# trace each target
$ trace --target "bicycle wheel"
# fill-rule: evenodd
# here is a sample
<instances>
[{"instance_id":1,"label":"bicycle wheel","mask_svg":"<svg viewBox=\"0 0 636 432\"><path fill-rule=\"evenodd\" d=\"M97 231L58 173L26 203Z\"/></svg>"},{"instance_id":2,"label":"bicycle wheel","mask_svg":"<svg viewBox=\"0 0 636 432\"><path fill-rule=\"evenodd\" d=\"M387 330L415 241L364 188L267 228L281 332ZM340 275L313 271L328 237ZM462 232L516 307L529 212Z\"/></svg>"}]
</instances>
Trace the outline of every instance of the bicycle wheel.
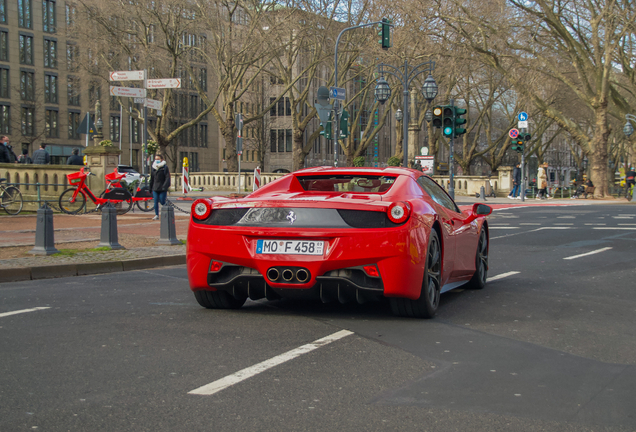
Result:
<instances>
[{"instance_id":1,"label":"bicycle wheel","mask_svg":"<svg viewBox=\"0 0 636 432\"><path fill-rule=\"evenodd\" d=\"M148 200L136 201L136 205L139 209L140 210L144 212L149 212L153 210L154 210L154 201L151 199L146 199Z\"/></svg>"},{"instance_id":2,"label":"bicycle wheel","mask_svg":"<svg viewBox=\"0 0 636 432\"><path fill-rule=\"evenodd\" d=\"M113 207L115 207L118 215L122 215L128 213L132 207L133 203L132 196L127 200L107 200ZM105 189L98 197L103 198L106 191Z\"/></svg>"},{"instance_id":3,"label":"bicycle wheel","mask_svg":"<svg viewBox=\"0 0 636 432\"><path fill-rule=\"evenodd\" d=\"M21 193L18 188L11 186L5 188L1 195L1 204L5 211L10 215L15 215L19 214L23 207L23 199Z\"/></svg>"},{"instance_id":4,"label":"bicycle wheel","mask_svg":"<svg viewBox=\"0 0 636 432\"><path fill-rule=\"evenodd\" d=\"M83 210L86 203L86 198L84 194L80 191L75 198L74 202L72 199L73 195L78 188L69 188L63 192L60 196L59 201L60 210L65 213L70 214L77 214Z\"/></svg>"}]
</instances>

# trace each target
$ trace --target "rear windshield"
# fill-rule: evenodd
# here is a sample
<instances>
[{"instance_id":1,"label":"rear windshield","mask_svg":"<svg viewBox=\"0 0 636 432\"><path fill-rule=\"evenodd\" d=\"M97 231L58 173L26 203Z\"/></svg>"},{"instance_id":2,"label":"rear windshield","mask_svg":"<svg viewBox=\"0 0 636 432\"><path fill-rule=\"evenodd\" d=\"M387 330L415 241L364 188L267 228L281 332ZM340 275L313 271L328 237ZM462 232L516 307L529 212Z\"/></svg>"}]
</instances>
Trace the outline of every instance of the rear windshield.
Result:
<instances>
[{"instance_id":1,"label":"rear windshield","mask_svg":"<svg viewBox=\"0 0 636 432\"><path fill-rule=\"evenodd\" d=\"M118 172L122 173L126 172L137 173L137 171L133 169L133 168L129 166L125 166L119 165L117 169L118 169Z\"/></svg>"},{"instance_id":2,"label":"rear windshield","mask_svg":"<svg viewBox=\"0 0 636 432\"><path fill-rule=\"evenodd\" d=\"M327 175L323 176L298 176L297 178L304 190L309 191L348 192L376 193L382 193L389 190L396 180L395 176L356 175L355 175Z\"/></svg>"}]
</instances>

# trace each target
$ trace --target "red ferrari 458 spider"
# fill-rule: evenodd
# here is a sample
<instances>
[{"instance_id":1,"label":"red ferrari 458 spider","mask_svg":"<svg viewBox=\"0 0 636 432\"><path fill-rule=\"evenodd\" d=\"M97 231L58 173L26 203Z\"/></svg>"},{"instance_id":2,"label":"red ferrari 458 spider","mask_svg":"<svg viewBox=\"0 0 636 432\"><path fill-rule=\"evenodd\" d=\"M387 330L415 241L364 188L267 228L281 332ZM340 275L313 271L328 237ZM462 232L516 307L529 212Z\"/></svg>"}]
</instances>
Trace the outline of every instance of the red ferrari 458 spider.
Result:
<instances>
[{"instance_id":1,"label":"red ferrari 458 spider","mask_svg":"<svg viewBox=\"0 0 636 432\"><path fill-rule=\"evenodd\" d=\"M218 197L196 200L193 204L187 242L187 267L190 286L198 302L206 308L240 308L247 299L314 298L325 302L337 300L363 302L387 297L395 314L401 316L431 318L438 309L441 293L465 284L478 289L485 286L488 267L489 234L486 218L492 211L488 205L475 204L471 211L461 211L445 191L434 180L418 171L400 168L342 168L320 167L301 170L285 176L240 199Z\"/></svg>"}]
</instances>

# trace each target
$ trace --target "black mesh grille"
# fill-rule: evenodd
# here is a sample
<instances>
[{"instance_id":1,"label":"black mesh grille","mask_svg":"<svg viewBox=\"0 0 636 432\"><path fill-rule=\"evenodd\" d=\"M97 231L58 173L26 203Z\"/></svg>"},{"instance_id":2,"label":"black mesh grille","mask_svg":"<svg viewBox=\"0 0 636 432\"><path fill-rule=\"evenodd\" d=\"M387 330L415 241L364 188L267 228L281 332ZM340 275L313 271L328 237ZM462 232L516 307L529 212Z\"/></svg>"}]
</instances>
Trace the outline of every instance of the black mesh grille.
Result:
<instances>
[{"instance_id":1,"label":"black mesh grille","mask_svg":"<svg viewBox=\"0 0 636 432\"><path fill-rule=\"evenodd\" d=\"M347 224L355 228L380 228L397 227L404 224L396 224L390 221L386 213L385 212L354 210L338 210L338 213Z\"/></svg>"},{"instance_id":2,"label":"black mesh grille","mask_svg":"<svg viewBox=\"0 0 636 432\"><path fill-rule=\"evenodd\" d=\"M248 208L234 208L232 209L219 209L213 210L208 218L202 221L192 218L197 223L209 225L227 226L236 224L248 211Z\"/></svg>"}]
</instances>

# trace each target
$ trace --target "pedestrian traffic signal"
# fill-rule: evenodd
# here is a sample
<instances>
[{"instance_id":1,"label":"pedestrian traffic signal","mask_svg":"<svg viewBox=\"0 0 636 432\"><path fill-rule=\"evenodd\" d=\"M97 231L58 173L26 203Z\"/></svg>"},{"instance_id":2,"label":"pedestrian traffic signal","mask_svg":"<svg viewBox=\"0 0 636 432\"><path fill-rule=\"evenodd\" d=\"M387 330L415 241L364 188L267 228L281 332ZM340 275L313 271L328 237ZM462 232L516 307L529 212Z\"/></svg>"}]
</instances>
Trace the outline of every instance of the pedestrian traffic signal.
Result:
<instances>
[{"instance_id":1,"label":"pedestrian traffic signal","mask_svg":"<svg viewBox=\"0 0 636 432\"><path fill-rule=\"evenodd\" d=\"M455 114L455 107L451 106L445 106L443 109L443 129L442 131L445 136L449 137L453 137L454 128Z\"/></svg>"},{"instance_id":2,"label":"pedestrian traffic signal","mask_svg":"<svg viewBox=\"0 0 636 432\"><path fill-rule=\"evenodd\" d=\"M511 142L512 146L511 147L512 150L521 153L523 152L523 141L517 138L518 139L512 139Z\"/></svg>"},{"instance_id":3,"label":"pedestrian traffic signal","mask_svg":"<svg viewBox=\"0 0 636 432\"><path fill-rule=\"evenodd\" d=\"M390 36L390 28L391 20L384 18L382 20L382 24L380 24L380 30L378 34L380 37L379 41L381 45L382 49L386 50L392 46Z\"/></svg>"},{"instance_id":4,"label":"pedestrian traffic signal","mask_svg":"<svg viewBox=\"0 0 636 432\"><path fill-rule=\"evenodd\" d=\"M322 128L323 126L323 130L319 133L324 136L327 139L332 139L332 134L333 136L332 129L332 114L333 113L329 112L329 117L327 122L325 123L321 123Z\"/></svg>"},{"instance_id":5,"label":"pedestrian traffic signal","mask_svg":"<svg viewBox=\"0 0 636 432\"><path fill-rule=\"evenodd\" d=\"M454 136L456 137L466 133L466 129L462 127L456 127L461 125L466 124L467 120L460 117L467 113L467 109L456 108L455 106L454 111Z\"/></svg>"},{"instance_id":6,"label":"pedestrian traffic signal","mask_svg":"<svg viewBox=\"0 0 636 432\"><path fill-rule=\"evenodd\" d=\"M443 111L444 107L442 106L438 106L433 108L433 117L432 121L433 127L438 128L442 128L443 122Z\"/></svg>"},{"instance_id":7,"label":"pedestrian traffic signal","mask_svg":"<svg viewBox=\"0 0 636 432\"><path fill-rule=\"evenodd\" d=\"M348 111L344 110L343 109L340 119L340 138L346 138L350 135L349 133L349 129L348 125L349 115Z\"/></svg>"}]
</instances>

